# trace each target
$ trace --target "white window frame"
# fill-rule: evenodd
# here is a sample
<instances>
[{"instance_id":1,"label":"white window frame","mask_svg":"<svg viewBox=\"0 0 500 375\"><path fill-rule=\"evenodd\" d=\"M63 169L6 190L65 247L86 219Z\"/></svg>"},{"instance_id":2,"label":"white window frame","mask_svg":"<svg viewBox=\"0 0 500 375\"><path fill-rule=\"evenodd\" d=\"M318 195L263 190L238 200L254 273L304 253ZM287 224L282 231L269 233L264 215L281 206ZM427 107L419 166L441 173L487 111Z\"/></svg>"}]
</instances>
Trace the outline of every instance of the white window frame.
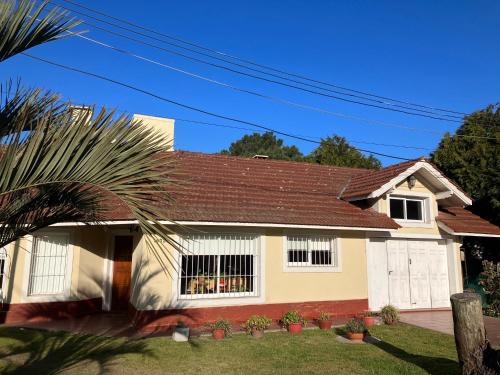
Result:
<instances>
[{"instance_id":1,"label":"white window frame","mask_svg":"<svg viewBox=\"0 0 500 375\"><path fill-rule=\"evenodd\" d=\"M395 194L388 195L387 206L387 210L388 216L397 222L410 223L423 224L428 223L429 211L429 206L428 202L429 198L416 196L407 196ZM421 203L422 213L422 220L407 219L407 208L406 201L415 201ZM391 200L401 200L404 202L403 207L404 214L404 218L392 218L390 206Z\"/></svg>"},{"instance_id":2,"label":"white window frame","mask_svg":"<svg viewBox=\"0 0 500 375\"><path fill-rule=\"evenodd\" d=\"M309 272L313 273L330 272L342 272L342 259L341 242L339 237L331 235L297 234L287 234L283 236L283 272ZM315 238L328 238L330 242L331 250L330 248L332 259L337 259L337 264L329 265L313 265L311 259L312 259L310 247L310 241ZM298 237L307 238L308 248L308 262L288 262L288 237Z\"/></svg>"},{"instance_id":3,"label":"white window frame","mask_svg":"<svg viewBox=\"0 0 500 375\"><path fill-rule=\"evenodd\" d=\"M7 274L8 266L9 268L8 259L9 259L7 246L0 248L0 260L3 260L3 270L0 266L0 274L2 274L2 279L0 283L0 303L5 303L5 298L7 297L6 293L7 279L8 275Z\"/></svg>"},{"instance_id":4,"label":"white window frame","mask_svg":"<svg viewBox=\"0 0 500 375\"><path fill-rule=\"evenodd\" d=\"M66 232L37 232L36 234L25 237L27 243L25 255L24 266L23 285L22 302L51 302L66 301L71 298L72 272L73 270L73 257L74 247L72 243L70 233ZM33 295L29 295L29 287L31 270L32 256L35 244L35 237L42 237L44 236L63 236L67 238L68 247L67 248L66 273L64 283L64 288L63 292L55 294Z\"/></svg>"},{"instance_id":5,"label":"white window frame","mask_svg":"<svg viewBox=\"0 0 500 375\"><path fill-rule=\"evenodd\" d=\"M256 273L254 286L255 292L237 292L210 294L197 294L193 295L181 294L181 276L182 258L183 254L179 251L175 250L177 254L176 261L174 267L174 281L172 284L172 289L173 299L170 306L174 308L181 307L219 306L235 305L257 303L263 303L265 296L265 286L264 282L265 278L265 243L264 238L261 234L255 233L240 233L214 232L205 234L209 236L244 236L250 236L255 237L256 245L256 255L254 255L254 273ZM175 236L175 240L180 242L184 239L180 236ZM239 255L236 253L226 254L218 253L221 255ZM207 255L217 255L215 254L204 254Z\"/></svg>"}]
</instances>

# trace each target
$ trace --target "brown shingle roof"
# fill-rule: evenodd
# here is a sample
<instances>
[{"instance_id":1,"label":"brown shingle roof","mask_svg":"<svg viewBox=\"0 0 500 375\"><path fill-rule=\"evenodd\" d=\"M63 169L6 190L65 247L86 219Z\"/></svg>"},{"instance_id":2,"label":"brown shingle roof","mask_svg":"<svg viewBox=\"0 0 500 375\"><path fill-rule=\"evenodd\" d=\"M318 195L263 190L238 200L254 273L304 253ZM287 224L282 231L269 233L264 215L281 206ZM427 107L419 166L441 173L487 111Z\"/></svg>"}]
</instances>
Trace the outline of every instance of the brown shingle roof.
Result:
<instances>
[{"instance_id":1,"label":"brown shingle roof","mask_svg":"<svg viewBox=\"0 0 500 375\"><path fill-rule=\"evenodd\" d=\"M176 152L172 154L176 162L176 180L180 182L171 192L175 202L168 210L168 219L179 221L198 221L286 224L358 227L395 229L399 227L391 218L369 209L363 210L337 197L350 179L369 172L363 169L345 168L287 161L254 159L211 154L188 152ZM105 220L121 220L132 218L124 208L113 202L113 209Z\"/></svg>"},{"instance_id":2,"label":"brown shingle roof","mask_svg":"<svg viewBox=\"0 0 500 375\"><path fill-rule=\"evenodd\" d=\"M374 191L378 189L388 182L402 173L421 160L417 159L415 160L407 161L384 168L380 170L372 170L365 173L354 176L348 187L342 197L346 199L355 198L364 198Z\"/></svg>"},{"instance_id":3,"label":"brown shingle roof","mask_svg":"<svg viewBox=\"0 0 500 375\"><path fill-rule=\"evenodd\" d=\"M445 209L441 208L437 219L451 229L456 233L468 233L483 234L500 235L500 227L497 226L461 207L450 207Z\"/></svg>"}]
</instances>

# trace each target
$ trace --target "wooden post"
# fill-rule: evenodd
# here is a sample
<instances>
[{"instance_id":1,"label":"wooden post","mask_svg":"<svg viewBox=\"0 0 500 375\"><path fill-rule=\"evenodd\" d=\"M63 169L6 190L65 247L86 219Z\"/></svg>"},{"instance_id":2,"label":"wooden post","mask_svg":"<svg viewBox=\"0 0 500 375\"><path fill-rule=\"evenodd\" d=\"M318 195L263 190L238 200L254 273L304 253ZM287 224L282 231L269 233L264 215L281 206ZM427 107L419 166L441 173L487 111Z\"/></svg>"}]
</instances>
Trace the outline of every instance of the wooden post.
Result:
<instances>
[{"instance_id":1,"label":"wooden post","mask_svg":"<svg viewBox=\"0 0 500 375\"><path fill-rule=\"evenodd\" d=\"M499 374L500 369L498 361L498 357L499 353L492 349L486 339L485 331L482 313L482 306L480 296L475 293L459 293L451 296L451 301L453 316L455 340L460 365L463 375L480 375Z\"/></svg>"}]
</instances>

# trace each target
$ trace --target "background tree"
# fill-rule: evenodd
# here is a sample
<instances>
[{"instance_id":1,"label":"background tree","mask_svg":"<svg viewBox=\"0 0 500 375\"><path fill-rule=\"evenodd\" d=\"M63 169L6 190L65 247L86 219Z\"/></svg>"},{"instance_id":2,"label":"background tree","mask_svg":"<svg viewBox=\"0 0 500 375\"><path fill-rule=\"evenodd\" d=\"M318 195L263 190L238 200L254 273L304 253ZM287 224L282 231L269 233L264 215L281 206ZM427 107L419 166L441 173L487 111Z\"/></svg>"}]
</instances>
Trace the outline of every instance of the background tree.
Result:
<instances>
[{"instance_id":1,"label":"background tree","mask_svg":"<svg viewBox=\"0 0 500 375\"><path fill-rule=\"evenodd\" d=\"M380 169L381 165L380 161L372 155L365 156L355 148L350 145L345 138L335 135L335 136L322 139L320 145L306 157L306 161L321 164L333 165L341 167L367 168L370 169Z\"/></svg>"},{"instance_id":2,"label":"background tree","mask_svg":"<svg viewBox=\"0 0 500 375\"><path fill-rule=\"evenodd\" d=\"M221 151L221 153L235 156L252 157L255 155L267 155L270 159L289 160L300 161L303 156L302 154L296 146L285 146L283 140L278 138L271 132L266 132L262 134L258 133L254 133L250 135L245 135L239 140L231 144L228 150Z\"/></svg>"},{"instance_id":3,"label":"background tree","mask_svg":"<svg viewBox=\"0 0 500 375\"><path fill-rule=\"evenodd\" d=\"M430 159L449 177L458 183L474 200L471 210L477 214L492 221L500 226L500 107L498 104L489 106L466 117L454 135L446 133ZM470 137L461 137L465 135Z\"/></svg>"},{"instance_id":4,"label":"background tree","mask_svg":"<svg viewBox=\"0 0 500 375\"><path fill-rule=\"evenodd\" d=\"M165 218L163 210L153 199L168 201L169 197L165 190L169 183L168 172L169 157L163 152L162 139L156 134L125 116L116 117L114 113L103 109L92 118L85 114L72 117L69 104L60 102L57 96L39 89L27 89L18 82L14 84L9 81L0 87L0 248L26 234L60 221L97 221L106 214L106 207L103 203L103 197L112 195L132 213L138 221L143 233L159 236L166 241L171 242L168 229L156 220ZM67 19L67 13L54 9L41 16L47 3L35 8L35 2L11 0L0 2L0 62L37 45L63 37L77 23ZM155 247L150 235L146 240Z\"/></svg>"},{"instance_id":5,"label":"background tree","mask_svg":"<svg viewBox=\"0 0 500 375\"><path fill-rule=\"evenodd\" d=\"M498 104L489 106L466 117L454 135L445 134L436 150L431 156L431 160L448 176L458 183L473 199L473 203L470 208L474 213L499 225L500 220L500 109ZM483 303L491 303L480 284L480 275L483 270L483 260L489 260L496 263L500 261L500 254L498 250L500 243L500 239L484 237L464 237L463 244L466 258L465 281L465 287L474 290L483 295ZM494 309L486 306L485 313L490 314Z\"/></svg>"}]
</instances>

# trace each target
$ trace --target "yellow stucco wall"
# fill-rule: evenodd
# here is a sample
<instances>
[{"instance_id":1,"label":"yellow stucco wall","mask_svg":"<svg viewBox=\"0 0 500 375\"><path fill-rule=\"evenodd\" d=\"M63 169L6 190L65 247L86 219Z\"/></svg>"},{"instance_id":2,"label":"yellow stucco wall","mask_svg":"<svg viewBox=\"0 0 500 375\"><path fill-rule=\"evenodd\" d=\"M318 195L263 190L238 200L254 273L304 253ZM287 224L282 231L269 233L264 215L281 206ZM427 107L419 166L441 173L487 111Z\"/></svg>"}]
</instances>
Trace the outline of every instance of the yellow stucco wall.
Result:
<instances>
[{"instance_id":1,"label":"yellow stucco wall","mask_svg":"<svg viewBox=\"0 0 500 375\"><path fill-rule=\"evenodd\" d=\"M214 233L254 233L263 236L261 255L265 257L264 266L264 284L261 291L264 298L260 303L274 303L316 301L360 299L368 298L365 248L366 244L364 233L329 231L285 231L281 229L231 228L220 228L203 228L203 232ZM172 246L165 246L165 250L156 251L147 246L146 239L142 238L139 245L134 253L133 262L133 276L134 284L131 302L138 309L145 310L181 307L190 301L181 302L174 300L173 279L176 275L175 267L178 261L173 255ZM312 234L329 235L342 237L340 241L340 258L341 272L283 272L283 260L284 252L283 241L285 233L292 234ZM207 300L203 306L231 304L231 298L222 298L214 300Z\"/></svg>"},{"instance_id":2,"label":"yellow stucco wall","mask_svg":"<svg viewBox=\"0 0 500 375\"><path fill-rule=\"evenodd\" d=\"M108 239L108 235L104 229L94 226L92 227L60 228L49 228L42 232L48 234L52 233L69 233L70 252L72 251L72 259L70 292L68 296L61 297L43 296L34 298L27 295L27 280L26 273L30 271L27 263L30 259L29 255L32 249L32 237L28 236L14 243L8 245L8 260L5 272L6 281L4 287L4 303L25 303L58 300L78 300L103 297L103 276L104 258Z\"/></svg>"},{"instance_id":3,"label":"yellow stucco wall","mask_svg":"<svg viewBox=\"0 0 500 375\"><path fill-rule=\"evenodd\" d=\"M266 268L265 303L338 300L361 299L367 298L366 247L366 241L363 234L357 234L353 232L318 232L324 235L335 235L340 237L340 272L283 272L284 260L283 235L287 233L298 234L298 232L278 230L268 230L266 238ZM305 232L310 235L316 232Z\"/></svg>"}]
</instances>

